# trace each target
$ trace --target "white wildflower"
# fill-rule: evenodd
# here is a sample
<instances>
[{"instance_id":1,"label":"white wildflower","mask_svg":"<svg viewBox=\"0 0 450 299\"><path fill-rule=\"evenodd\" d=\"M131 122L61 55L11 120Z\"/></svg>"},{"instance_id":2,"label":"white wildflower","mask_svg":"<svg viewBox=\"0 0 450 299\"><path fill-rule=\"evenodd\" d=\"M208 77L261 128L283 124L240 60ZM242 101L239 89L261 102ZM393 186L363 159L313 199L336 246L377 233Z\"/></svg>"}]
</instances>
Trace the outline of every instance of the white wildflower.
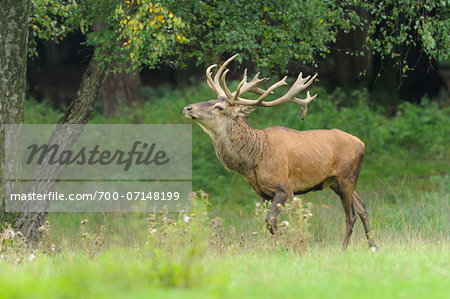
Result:
<instances>
[{"instance_id":1,"label":"white wildflower","mask_svg":"<svg viewBox=\"0 0 450 299\"><path fill-rule=\"evenodd\" d=\"M188 215L185 215L183 220L185 221L183 222L189 223L190 219Z\"/></svg>"},{"instance_id":2,"label":"white wildflower","mask_svg":"<svg viewBox=\"0 0 450 299\"><path fill-rule=\"evenodd\" d=\"M32 253L28 258L29 261L32 261L36 259L36 257L34 253Z\"/></svg>"},{"instance_id":3,"label":"white wildflower","mask_svg":"<svg viewBox=\"0 0 450 299\"><path fill-rule=\"evenodd\" d=\"M283 229L287 229L289 226L289 222L287 221L282 221L280 224L280 225Z\"/></svg>"}]
</instances>

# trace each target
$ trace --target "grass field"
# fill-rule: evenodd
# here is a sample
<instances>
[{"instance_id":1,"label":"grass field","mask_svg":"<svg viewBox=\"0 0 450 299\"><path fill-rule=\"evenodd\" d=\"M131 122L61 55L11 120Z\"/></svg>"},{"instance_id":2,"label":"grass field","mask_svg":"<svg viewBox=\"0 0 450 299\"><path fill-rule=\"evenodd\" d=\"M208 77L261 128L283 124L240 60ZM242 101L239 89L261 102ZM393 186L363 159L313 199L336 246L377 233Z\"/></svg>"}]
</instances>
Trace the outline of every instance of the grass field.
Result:
<instances>
[{"instance_id":1,"label":"grass field","mask_svg":"<svg viewBox=\"0 0 450 299\"><path fill-rule=\"evenodd\" d=\"M362 247L353 247L344 253L332 247L316 248L300 255L295 255L278 252L250 252L220 256L208 255L201 261L201 272L189 287L176 287L164 284L154 278L154 266L151 261L135 256L136 252L123 250L111 251L94 260L79 256L52 258L42 257L36 262L23 265L2 265L2 270L0 286L2 291L0 298L74 298L105 297L116 298L133 296L138 298L159 297L206 297L229 298L243 297L262 298L284 297L337 298L448 298L449 244L428 244L420 240L410 240L408 244L398 245L389 245L376 254L372 254Z\"/></svg>"},{"instance_id":2,"label":"grass field","mask_svg":"<svg viewBox=\"0 0 450 299\"><path fill-rule=\"evenodd\" d=\"M137 298L206 297L226 298L237 297L265 298L306 296L310 298L447 298L450 278L449 203L447 182L441 180L431 187L435 191L404 191L410 189L387 191L384 196L368 202L376 239L380 249L375 253L368 251L359 220L348 251L340 251L340 243L344 233L343 213L334 195L327 192L313 194L310 199L314 201L311 228L312 238L308 246L297 252L273 245L268 234L253 236L252 232L260 230L262 224L250 215L225 218L225 235L218 239L209 237L213 230L197 231L208 226L206 222L215 217L201 219L191 227L193 237L186 241L180 241L183 237L179 230L171 231L164 244L154 244L143 214L128 215L92 214L77 215L54 214L49 217L52 229L44 248L37 252L35 261L28 261L30 253L16 247L17 252L7 251L11 255L0 260L0 298L50 298L107 297L116 298L133 296ZM87 241L80 235L87 230L93 236L100 233L100 225L105 225L104 244L96 244L95 237ZM90 219L85 230L79 221L85 218ZM232 235L227 233L231 224L237 229ZM51 252L49 244L57 244L56 253ZM14 261L17 257L22 258L20 263Z\"/></svg>"},{"instance_id":3,"label":"grass field","mask_svg":"<svg viewBox=\"0 0 450 299\"><path fill-rule=\"evenodd\" d=\"M189 222L184 221L185 214L167 214L169 221L162 220L166 215L148 215L141 213L56 213L48 215L49 226L44 228L44 238L38 251L30 251L17 238L3 241L3 250L0 254L0 298L121 298L125 297L146 298L205 298L275 298L450 298L450 192L448 148L448 111L432 107L425 110L412 106L405 106L401 115L391 118L384 117L380 111L362 104L337 109L326 101L337 96L325 95L316 112L312 106L306 122L298 122L299 115L281 107L273 113L264 111L249 121L259 127L277 124L303 128L348 126L347 130L364 139L368 150L357 187L358 193L368 206L370 221L379 250L375 253L369 252L360 220L356 224L348 250L344 253L340 249L345 227L343 211L338 197L330 190L301 195L302 203L311 202L311 215L298 223L289 219L292 226L283 234L291 239L274 240L264 229L261 217L255 215L259 199L239 175L225 172L215 157L210 141L198 128L194 126L193 183L195 190L204 189L209 195L209 206L200 192ZM185 90L185 97L173 105L169 98L182 94L155 90L146 91L148 97L162 97L161 101L139 110L107 120L97 113L92 120L96 123L177 123L186 122L179 113L184 104L209 97L205 89ZM55 122L60 112L29 100L26 107L28 123Z\"/></svg>"}]
</instances>

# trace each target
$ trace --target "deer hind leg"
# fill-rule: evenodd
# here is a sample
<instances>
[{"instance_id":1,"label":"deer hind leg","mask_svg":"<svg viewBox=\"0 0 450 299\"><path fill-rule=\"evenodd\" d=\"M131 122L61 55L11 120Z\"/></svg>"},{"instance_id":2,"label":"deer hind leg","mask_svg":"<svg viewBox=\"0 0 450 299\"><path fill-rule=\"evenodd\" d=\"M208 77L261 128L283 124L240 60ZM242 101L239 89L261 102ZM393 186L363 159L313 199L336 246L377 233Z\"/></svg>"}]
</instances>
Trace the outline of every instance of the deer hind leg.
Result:
<instances>
[{"instance_id":1,"label":"deer hind leg","mask_svg":"<svg viewBox=\"0 0 450 299\"><path fill-rule=\"evenodd\" d=\"M366 235L367 239L369 243L369 248L372 250L376 250L377 247L373 239L372 239L370 227L368 219L368 214L366 209L366 205L361 199L355 191L353 194L353 206L362 221Z\"/></svg>"},{"instance_id":2,"label":"deer hind leg","mask_svg":"<svg viewBox=\"0 0 450 299\"><path fill-rule=\"evenodd\" d=\"M353 204L353 198L354 186L351 186L339 183L337 187L333 186L330 188L334 191L340 196L342 205L345 213L346 219L346 230L344 240L342 246L342 250L345 250L347 248L353 229L356 218L355 212Z\"/></svg>"},{"instance_id":3,"label":"deer hind leg","mask_svg":"<svg viewBox=\"0 0 450 299\"><path fill-rule=\"evenodd\" d=\"M276 234L278 227L278 223L279 219L280 209L279 205L283 205L289 198L288 194L286 192L280 191L275 194L272 200L272 204L266 216L265 222L271 234Z\"/></svg>"}]
</instances>

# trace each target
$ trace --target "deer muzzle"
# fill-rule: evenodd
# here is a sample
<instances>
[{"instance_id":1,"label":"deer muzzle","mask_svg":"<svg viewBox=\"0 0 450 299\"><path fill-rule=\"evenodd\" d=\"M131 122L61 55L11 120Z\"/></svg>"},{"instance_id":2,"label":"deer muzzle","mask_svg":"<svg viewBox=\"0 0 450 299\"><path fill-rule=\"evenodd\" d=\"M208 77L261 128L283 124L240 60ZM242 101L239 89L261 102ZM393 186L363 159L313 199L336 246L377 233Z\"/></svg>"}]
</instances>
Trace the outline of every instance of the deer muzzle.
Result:
<instances>
[{"instance_id":1,"label":"deer muzzle","mask_svg":"<svg viewBox=\"0 0 450 299\"><path fill-rule=\"evenodd\" d=\"M187 105L189 106L184 107L183 112L185 116L185 117L193 119L197 118L196 117L192 115L192 113L193 107L191 105Z\"/></svg>"}]
</instances>

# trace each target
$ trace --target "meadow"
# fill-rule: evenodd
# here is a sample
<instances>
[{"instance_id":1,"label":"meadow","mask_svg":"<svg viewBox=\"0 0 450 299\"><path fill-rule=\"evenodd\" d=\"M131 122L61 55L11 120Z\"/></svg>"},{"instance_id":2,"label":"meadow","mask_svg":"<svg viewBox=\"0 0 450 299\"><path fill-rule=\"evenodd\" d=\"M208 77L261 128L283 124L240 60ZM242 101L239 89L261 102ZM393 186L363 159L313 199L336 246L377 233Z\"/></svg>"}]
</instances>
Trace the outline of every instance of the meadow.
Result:
<instances>
[{"instance_id":1,"label":"meadow","mask_svg":"<svg viewBox=\"0 0 450 299\"><path fill-rule=\"evenodd\" d=\"M293 109L289 104L271 109L259 109L247 119L256 128L279 125L301 130L320 128L338 128L357 136L366 143L366 156L357 186L358 193L368 206L369 218L379 250L375 253L369 252L360 220L356 222L349 248L344 253L340 249L345 230L344 215L339 198L330 190L305 194L287 208L282 218L290 223L278 240L271 237L265 228L262 219L264 204L239 175L227 172L216 158L210 139L197 125L193 124L193 175L194 211L177 214L111 213L55 213L47 215L49 223L42 228L44 234L39 250L31 252L16 235L4 231L0 261L0 298L32 298L163 297L272 298L276 296L292 298L304 297L313 298L448 298L450 283L450 222L449 183L450 110L426 99L419 105L401 103L390 116L365 89L348 92L341 90L329 91L317 87L318 99L310 104L306 120L301 120L300 109ZM143 89L144 107L124 108L115 117L105 118L98 109L90 123L190 123L182 114L182 108L189 103L211 99L214 95L203 85L174 90L167 86ZM25 102L25 123L57 123L63 109L30 99Z\"/></svg>"}]
</instances>

